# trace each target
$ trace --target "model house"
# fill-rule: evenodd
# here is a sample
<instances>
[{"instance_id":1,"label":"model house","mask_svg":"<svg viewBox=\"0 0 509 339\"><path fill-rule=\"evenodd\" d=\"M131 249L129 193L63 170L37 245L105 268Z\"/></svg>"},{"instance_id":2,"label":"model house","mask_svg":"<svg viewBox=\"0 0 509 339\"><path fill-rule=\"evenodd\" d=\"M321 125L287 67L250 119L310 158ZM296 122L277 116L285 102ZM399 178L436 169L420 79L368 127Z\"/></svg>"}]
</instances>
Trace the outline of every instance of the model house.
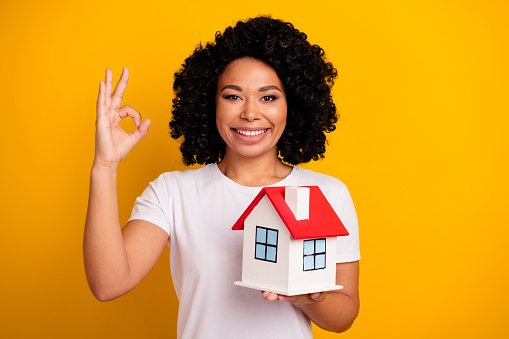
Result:
<instances>
[{"instance_id":1,"label":"model house","mask_svg":"<svg viewBox=\"0 0 509 339\"><path fill-rule=\"evenodd\" d=\"M243 247L242 280L235 282L236 285L288 295L293 295L332 290L343 288L335 284L336 272L336 237L348 235L347 231L337 215L317 185L308 187L264 187L231 229L236 230L244 230Z\"/></svg>"}]
</instances>

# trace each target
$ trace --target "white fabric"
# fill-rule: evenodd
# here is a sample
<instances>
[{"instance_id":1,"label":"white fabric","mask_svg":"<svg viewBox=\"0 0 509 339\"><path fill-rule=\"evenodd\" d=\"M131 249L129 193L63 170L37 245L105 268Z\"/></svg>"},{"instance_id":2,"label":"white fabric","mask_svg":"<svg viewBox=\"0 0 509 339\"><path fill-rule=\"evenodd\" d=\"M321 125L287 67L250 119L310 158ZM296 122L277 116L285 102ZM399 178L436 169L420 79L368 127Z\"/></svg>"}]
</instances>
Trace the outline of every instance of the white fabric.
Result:
<instances>
[{"instance_id":1,"label":"white fabric","mask_svg":"<svg viewBox=\"0 0 509 339\"><path fill-rule=\"evenodd\" d=\"M170 258L171 273L176 293L179 299L178 338L312 338L310 321L302 312L286 302L269 302L263 299L259 291L233 285L234 281L241 280L242 249L243 231L232 231L231 227L259 192L261 187L247 187L240 185L223 175L215 163L196 170L164 173L151 183L136 201L130 220L139 219L148 221L160 227L169 234ZM350 234L345 237L339 237L337 257L337 262L348 262L360 260L357 217L354 206L346 186L336 178L295 167L290 175L273 186L295 186L318 185L338 214Z\"/></svg>"}]
</instances>

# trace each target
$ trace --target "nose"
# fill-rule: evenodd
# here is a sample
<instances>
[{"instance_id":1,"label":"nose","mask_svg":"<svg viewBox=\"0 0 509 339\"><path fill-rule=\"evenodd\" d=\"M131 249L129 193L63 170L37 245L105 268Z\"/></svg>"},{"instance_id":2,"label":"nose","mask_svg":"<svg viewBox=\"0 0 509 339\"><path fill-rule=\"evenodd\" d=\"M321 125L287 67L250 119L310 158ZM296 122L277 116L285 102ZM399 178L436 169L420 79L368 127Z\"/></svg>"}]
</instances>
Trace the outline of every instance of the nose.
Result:
<instances>
[{"instance_id":1,"label":"nose","mask_svg":"<svg viewBox=\"0 0 509 339\"><path fill-rule=\"evenodd\" d=\"M250 121L259 120L261 116L261 113L257 104L255 100L247 100L245 104L242 108L241 116L239 116L243 119Z\"/></svg>"}]
</instances>

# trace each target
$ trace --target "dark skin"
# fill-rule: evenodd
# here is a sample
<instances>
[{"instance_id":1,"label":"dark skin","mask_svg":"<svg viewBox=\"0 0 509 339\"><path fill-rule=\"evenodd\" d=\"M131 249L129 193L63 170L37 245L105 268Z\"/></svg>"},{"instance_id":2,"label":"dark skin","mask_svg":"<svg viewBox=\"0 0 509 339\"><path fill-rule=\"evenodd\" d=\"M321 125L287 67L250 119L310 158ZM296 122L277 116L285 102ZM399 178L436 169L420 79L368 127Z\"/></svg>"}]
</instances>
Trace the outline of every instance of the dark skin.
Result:
<instances>
[{"instance_id":1,"label":"dark skin","mask_svg":"<svg viewBox=\"0 0 509 339\"><path fill-rule=\"evenodd\" d=\"M218 166L223 173L231 179L245 186L266 186L280 181L290 173L292 168L282 163L277 155L277 142L282 133L286 118L286 98L284 92L284 86L273 69L261 61L249 58L236 60L228 66L218 81L218 92L216 96L216 114L220 133L227 145L225 156ZM336 282L344 288L334 291L294 296L290 297L262 291L262 296L269 301L286 301L301 309L317 326L329 331L342 332L351 326L359 311L359 294L358 290L359 268L358 262L336 264ZM240 126L254 130L271 128L268 138L260 139L254 136L252 144L234 131ZM271 91L263 90L272 87Z\"/></svg>"},{"instance_id":2,"label":"dark skin","mask_svg":"<svg viewBox=\"0 0 509 339\"><path fill-rule=\"evenodd\" d=\"M101 82L97 105L96 152L91 174L89 202L84 237L84 257L85 269L90 288L98 300L105 301L114 299L132 290L150 271L162 253L168 240L168 235L158 226L143 220L132 220L121 230L119 222L116 181L118 164L137 143L148 134L149 120L142 120L140 113L129 106L121 106L122 98L127 86L128 70L124 69L120 80L113 91L113 73L107 69L105 82ZM286 121L286 99L283 85L273 69L260 61L252 59L239 59L228 67L218 81L218 92L216 100L218 130L227 144L225 155L217 167L229 178L244 186L266 186L282 180L292 171L292 167L282 163L277 156L277 142L283 131ZM288 297L268 292L262 292L262 296L269 301L287 301L302 310L315 324L329 331L343 331L350 327L357 315L359 307L358 286L359 267L358 262L337 264L337 284L345 287L341 290ZM137 128L129 134L120 128L120 121L130 116ZM226 90L235 92L225 94L222 89L229 86Z\"/></svg>"}]
</instances>

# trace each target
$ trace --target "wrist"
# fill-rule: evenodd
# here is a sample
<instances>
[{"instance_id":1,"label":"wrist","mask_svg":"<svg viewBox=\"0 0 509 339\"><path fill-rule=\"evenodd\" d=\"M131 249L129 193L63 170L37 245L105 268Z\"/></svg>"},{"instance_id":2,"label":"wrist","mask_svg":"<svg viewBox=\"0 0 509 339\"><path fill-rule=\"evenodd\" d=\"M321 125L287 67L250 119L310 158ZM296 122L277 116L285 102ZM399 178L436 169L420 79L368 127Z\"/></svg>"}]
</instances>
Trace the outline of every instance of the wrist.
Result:
<instances>
[{"instance_id":1,"label":"wrist","mask_svg":"<svg viewBox=\"0 0 509 339\"><path fill-rule=\"evenodd\" d=\"M92 175L116 175L118 167L118 163L107 162L101 161L97 159L94 159L91 172Z\"/></svg>"}]
</instances>

